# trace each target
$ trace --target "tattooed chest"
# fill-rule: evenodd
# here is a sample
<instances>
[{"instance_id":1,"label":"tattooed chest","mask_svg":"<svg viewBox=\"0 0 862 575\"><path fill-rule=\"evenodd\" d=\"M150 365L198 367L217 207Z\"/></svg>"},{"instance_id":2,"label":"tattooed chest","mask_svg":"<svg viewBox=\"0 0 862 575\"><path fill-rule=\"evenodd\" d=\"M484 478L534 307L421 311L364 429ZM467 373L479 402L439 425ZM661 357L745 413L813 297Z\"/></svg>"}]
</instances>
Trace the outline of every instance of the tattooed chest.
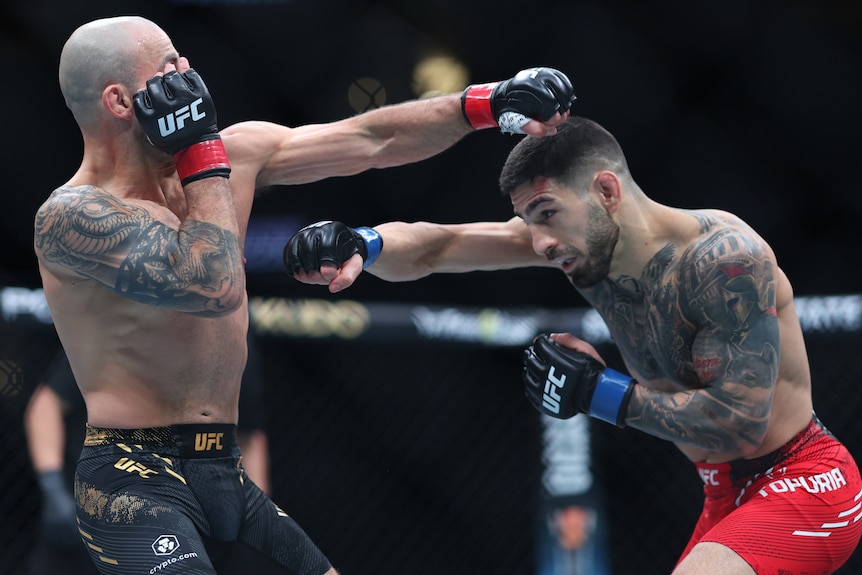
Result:
<instances>
[{"instance_id":1,"label":"tattooed chest","mask_svg":"<svg viewBox=\"0 0 862 575\"><path fill-rule=\"evenodd\" d=\"M691 343L694 335L684 322L674 314L672 309L661 309L655 301L626 301L626 298L619 298L612 307L599 311L605 318L613 338L624 360L631 369L637 372L639 377L648 380L669 380L687 387L695 383L691 354Z\"/></svg>"},{"instance_id":2,"label":"tattooed chest","mask_svg":"<svg viewBox=\"0 0 862 575\"><path fill-rule=\"evenodd\" d=\"M692 363L692 343L695 335L694 328L682 314L677 290L672 282L659 283L647 289L638 281L626 286L605 286L605 291L591 294L590 300L593 306L602 316L621 355L632 374L644 382L664 382L673 387L690 388L699 385Z\"/></svg>"}]
</instances>

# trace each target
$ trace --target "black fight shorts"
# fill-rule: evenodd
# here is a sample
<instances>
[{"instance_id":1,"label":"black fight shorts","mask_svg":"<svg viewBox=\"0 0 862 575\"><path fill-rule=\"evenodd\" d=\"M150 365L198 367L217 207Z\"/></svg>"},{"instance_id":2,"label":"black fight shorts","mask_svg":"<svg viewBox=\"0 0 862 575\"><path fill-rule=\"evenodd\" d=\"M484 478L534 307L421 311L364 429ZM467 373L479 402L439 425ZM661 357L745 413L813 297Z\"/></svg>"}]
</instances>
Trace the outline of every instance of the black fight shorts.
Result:
<instances>
[{"instance_id":1,"label":"black fight shorts","mask_svg":"<svg viewBox=\"0 0 862 575\"><path fill-rule=\"evenodd\" d=\"M327 559L295 521L270 500L243 472L234 424L188 425L132 430L88 427L83 449L77 465L75 488L80 534L93 560L102 575L183 575L244 573L267 574L321 575L332 567Z\"/></svg>"}]
</instances>

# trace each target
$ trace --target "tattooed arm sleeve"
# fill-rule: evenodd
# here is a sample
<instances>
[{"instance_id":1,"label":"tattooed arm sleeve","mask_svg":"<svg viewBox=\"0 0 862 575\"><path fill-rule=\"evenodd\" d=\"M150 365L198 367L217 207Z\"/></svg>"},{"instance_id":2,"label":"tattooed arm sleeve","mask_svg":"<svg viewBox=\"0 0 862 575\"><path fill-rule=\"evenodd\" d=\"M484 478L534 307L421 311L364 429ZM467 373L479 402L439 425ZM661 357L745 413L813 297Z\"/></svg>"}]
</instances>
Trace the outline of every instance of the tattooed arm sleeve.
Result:
<instances>
[{"instance_id":1,"label":"tattooed arm sleeve","mask_svg":"<svg viewBox=\"0 0 862 575\"><path fill-rule=\"evenodd\" d=\"M690 349L690 361L698 388L674 393L655 391L639 386L630 404L628 424L658 437L722 453L749 455L758 449L766 431L777 377L780 346L779 328L775 307L777 272L771 251L750 230L726 227L707 237L684 256L683 272L680 276L678 304L680 317L690 318L695 327Z\"/></svg>"},{"instance_id":2,"label":"tattooed arm sleeve","mask_svg":"<svg viewBox=\"0 0 862 575\"><path fill-rule=\"evenodd\" d=\"M210 223L188 219L176 230L154 218L146 209L126 203L95 187L82 188L59 188L40 209L35 219L35 247L44 265L98 281L119 294L135 301L179 311L209 315L232 310L241 303L244 289L244 274L239 237Z\"/></svg>"}]
</instances>

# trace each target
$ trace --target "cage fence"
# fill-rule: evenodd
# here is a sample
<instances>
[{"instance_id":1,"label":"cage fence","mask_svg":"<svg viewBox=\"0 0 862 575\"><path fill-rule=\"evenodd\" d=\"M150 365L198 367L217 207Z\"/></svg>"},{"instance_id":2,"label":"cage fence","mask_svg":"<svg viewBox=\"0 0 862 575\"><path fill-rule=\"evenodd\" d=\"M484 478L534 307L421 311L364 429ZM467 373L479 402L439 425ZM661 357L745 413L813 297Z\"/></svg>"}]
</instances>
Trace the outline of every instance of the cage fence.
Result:
<instances>
[{"instance_id":1,"label":"cage fence","mask_svg":"<svg viewBox=\"0 0 862 575\"><path fill-rule=\"evenodd\" d=\"M344 575L392 573L485 573L536 574L536 527L545 511L543 474L547 468L545 424L524 398L520 375L521 350L536 332L566 329L595 343L610 365L621 368L615 349L590 310L482 309L414 305L254 298L251 306L264 384L262 418L269 439L273 499L302 525ZM609 572L667 575L686 542L700 509L702 483L688 461L671 445L641 433L589 421L590 467L608 529ZM22 418L27 401L59 346L53 328L37 305L18 294L14 301L4 296L0 345L0 442L4 464L0 468L0 573L23 573L38 529L41 502L26 447ZM799 299L813 376L815 408L823 422L859 457L862 452L862 395L855 389L862 376L862 296ZM839 573L846 575L862 572L862 554L858 551Z\"/></svg>"}]
</instances>

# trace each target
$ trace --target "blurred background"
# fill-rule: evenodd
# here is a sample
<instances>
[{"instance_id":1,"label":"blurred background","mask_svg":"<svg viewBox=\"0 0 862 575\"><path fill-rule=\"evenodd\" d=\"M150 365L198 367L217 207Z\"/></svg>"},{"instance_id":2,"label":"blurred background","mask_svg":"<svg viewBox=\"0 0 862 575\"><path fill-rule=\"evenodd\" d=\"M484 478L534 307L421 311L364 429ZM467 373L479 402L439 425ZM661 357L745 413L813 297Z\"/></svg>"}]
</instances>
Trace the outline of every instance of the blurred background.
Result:
<instances>
[{"instance_id":1,"label":"blurred background","mask_svg":"<svg viewBox=\"0 0 862 575\"><path fill-rule=\"evenodd\" d=\"M7 185L0 217L0 380L2 467L0 471L0 573L15 572L24 564L37 529L41 503L26 449L22 424L25 408L58 348L44 305L32 245L32 219L38 205L76 170L82 153L80 134L59 93L56 70L61 46L78 24L107 15L140 14L159 23L205 79L217 103L220 126L255 118L293 125L329 122L381 105L463 89L467 84L506 79L524 67L553 66L569 74L578 96L573 112L596 120L617 136L642 189L661 203L690 208L713 207L730 210L749 222L770 242L807 310L806 329L815 377L815 403L823 421L861 457L862 425L857 421L862 280L859 269L862 163L862 4L840 0L728 0L723 2L604 0L506 2L437 0L187 0L47 2L1 0L0 61L6 71L0 89ZM283 243L298 227L322 219L339 219L355 227L391 220L453 222L509 218L512 206L497 192L497 174L516 139L488 129L425 162L306 185L268 189L255 204L248 237L249 287L262 354L273 498L302 524L345 575L372 573L536 573L537 535L547 507L547 429L524 400L518 371L525 334L546 327L571 330L595 341L612 364L617 358L562 275L548 269L431 277L407 284L388 284L367 275L338 297L289 279L280 265ZM635 432L591 423L590 471L605 503L613 572L669 573L700 509L700 480L674 448ZM859 553L841 573L862 573Z\"/></svg>"}]
</instances>

